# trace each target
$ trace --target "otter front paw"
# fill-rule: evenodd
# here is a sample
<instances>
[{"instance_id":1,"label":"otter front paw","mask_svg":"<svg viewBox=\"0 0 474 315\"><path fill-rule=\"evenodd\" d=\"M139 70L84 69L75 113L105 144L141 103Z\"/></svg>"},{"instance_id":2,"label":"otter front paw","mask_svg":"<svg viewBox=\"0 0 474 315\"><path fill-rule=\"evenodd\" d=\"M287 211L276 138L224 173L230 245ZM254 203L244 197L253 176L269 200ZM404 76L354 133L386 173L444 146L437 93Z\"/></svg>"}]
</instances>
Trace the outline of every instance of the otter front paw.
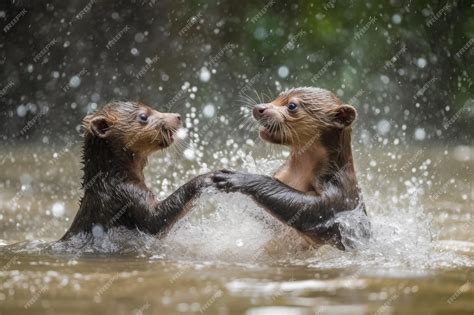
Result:
<instances>
[{"instance_id":1,"label":"otter front paw","mask_svg":"<svg viewBox=\"0 0 474 315\"><path fill-rule=\"evenodd\" d=\"M226 192L245 192L248 187L254 184L256 179L259 175L237 172L232 171L223 169L217 172L212 176L213 181L215 187Z\"/></svg>"},{"instance_id":2,"label":"otter front paw","mask_svg":"<svg viewBox=\"0 0 474 315\"><path fill-rule=\"evenodd\" d=\"M215 186L214 182L213 181L213 177L217 172L210 172L203 174L196 177L196 187L198 190L202 190L206 188Z\"/></svg>"}]
</instances>

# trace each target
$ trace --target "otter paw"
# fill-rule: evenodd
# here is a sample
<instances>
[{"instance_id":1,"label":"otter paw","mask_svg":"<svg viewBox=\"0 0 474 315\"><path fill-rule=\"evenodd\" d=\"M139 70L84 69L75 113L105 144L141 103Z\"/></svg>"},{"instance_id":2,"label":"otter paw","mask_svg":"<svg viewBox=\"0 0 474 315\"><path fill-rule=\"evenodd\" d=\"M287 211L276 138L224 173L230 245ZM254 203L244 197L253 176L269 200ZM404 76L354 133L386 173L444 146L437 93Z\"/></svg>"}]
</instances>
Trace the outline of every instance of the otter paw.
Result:
<instances>
[{"instance_id":1,"label":"otter paw","mask_svg":"<svg viewBox=\"0 0 474 315\"><path fill-rule=\"evenodd\" d=\"M230 171L226 170L222 170L215 173L212 177L213 182L215 187L226 192L235 192L241 190L241 188L245 186L246 181L245 179L245 175L241 173L237 173Z\"/></svg>"},{"instance_id":2,"label":"otter paw","mask_svg":"<svg viewBox=\"0 0 474 315\"><path fill-rule=\"evenodd\" d=\"M215 186L213 179L214 175L219 172L214 171L213 172L209 172L198 176L198 188L202 189Z\"/></svg>"}]
</instances>

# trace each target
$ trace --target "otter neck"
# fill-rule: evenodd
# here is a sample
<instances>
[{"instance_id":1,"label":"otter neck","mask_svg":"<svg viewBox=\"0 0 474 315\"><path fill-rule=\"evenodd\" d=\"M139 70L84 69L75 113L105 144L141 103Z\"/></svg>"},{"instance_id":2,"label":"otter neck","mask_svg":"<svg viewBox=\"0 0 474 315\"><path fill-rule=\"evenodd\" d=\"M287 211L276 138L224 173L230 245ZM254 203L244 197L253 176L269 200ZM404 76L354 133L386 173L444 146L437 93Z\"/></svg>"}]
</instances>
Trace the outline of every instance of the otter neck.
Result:
<instances>
[{"instance_id":1,"label":"otter neck","mask_svg":"<svg viewBox=\"0 0 474 315\"><path fill-rule=\"evenodd\" d=\"M306 192L314 192L319 195L323 183L334 179L336 174L342 169L354 173L351 145L351 130L344 129L331 131L322 137L320 142L317 142L309 146L303 148L299 147L292 147L287 163L274 175L275 178L295 189Z\"/></svg>"},{"instance_id":2,"label":"otter neck","mask_svg":"<svg viewBox=\"0 0 474 315\"><path fill-rule=\"evenodd\" d=\"M123 150L123 146L112 143L112 140L100 139L87 135L84 145L83 154L84 173L83 186L92 184L99 179L108 178L107 182L114 178L119 178L123 181L127 181L144 184L144 177L143 170L147 162L147 157L142 155L138 155L126 150Z\"/></svg>"},{"instance_id":3,"label":"otter neck","mask_svg":"<svg viewBox=\"0 0 474 315\"><path fill-rule=\"evenodd\" d=\"M348 128L331 130L324 134L321 139L322 145L328 149L328 160L329 162L327 174L323 174L326 180L330 180L334 179L334 175L341 172L341 170L355 175L353 159L352 155L351 134L352 130L349 126Z\"/></svg>"}]
</instances>

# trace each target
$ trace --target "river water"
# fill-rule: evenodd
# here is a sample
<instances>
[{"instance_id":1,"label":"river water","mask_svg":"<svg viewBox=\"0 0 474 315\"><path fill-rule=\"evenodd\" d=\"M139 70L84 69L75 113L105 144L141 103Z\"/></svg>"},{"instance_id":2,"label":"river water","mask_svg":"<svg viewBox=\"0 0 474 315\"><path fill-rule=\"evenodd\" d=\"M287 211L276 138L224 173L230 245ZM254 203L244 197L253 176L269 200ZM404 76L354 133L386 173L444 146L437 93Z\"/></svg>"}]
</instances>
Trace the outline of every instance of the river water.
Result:
<instances>
[{"instance_id":1,"label":"river water","mask_svg":"<svg viewBox=\"0 0 474 315\"><path fill-rule=\"evenodd\" d=\"M294 232L283 226L243 195L219 193L211 189L205 192L186 218L177 224L165 239L159 240L133 232L118 230L110 231L102 241L88 248L66 247L51 243L64 233L76 213L80 196L80 148L73 144L65 147L33 147L19 146L5 149L0 162L0 314L318 314L474 314L474 215L473 210L474 190L472 182L474 149L469 147L427 148L408 146L394 150L355 150L354 154L374 233L370 243L356 251L342 252L326 245L317 249L305 249ZM199 155L185 160L177 153L160 153L153 157L145 171L149 185L162 197L197 173L222 166L268 174L281 163L286 153L274 149L257 152L254 147L252 156L237 151L226 157L217 152L212 162L204 163Z\"/></svg>"}]
</instances>

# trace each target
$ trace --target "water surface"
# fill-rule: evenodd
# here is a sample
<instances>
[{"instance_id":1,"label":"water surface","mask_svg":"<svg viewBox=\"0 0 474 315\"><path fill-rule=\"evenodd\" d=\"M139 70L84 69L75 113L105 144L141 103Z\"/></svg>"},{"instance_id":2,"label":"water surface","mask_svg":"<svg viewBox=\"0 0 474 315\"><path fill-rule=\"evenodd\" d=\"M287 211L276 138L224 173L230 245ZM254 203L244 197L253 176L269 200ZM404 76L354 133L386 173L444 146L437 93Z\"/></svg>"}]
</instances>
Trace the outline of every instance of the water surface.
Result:
<instances>
[{"instance_id":1,"label":"water surface","mask_svg":"<svg viewBox=\"0 0 474 315\"><path fill-rule=\"evenodd\" d=\"M59 238L69 225L77 210L80 194L80 148L74 145L69 148L8 148L2 156L0 229L0 314L194 314L448 314L474 314L474 256L472 168L473 149L468 147L430 148L408 147L398 151L355 151L358 172L375 234L369 244L355 251L343 252L328 246L310 250L304 249L294 232L283 226L255 205L250 199L239 194L227 195L210 190L205 192L197 205L185 219L175 226L163 241L137 233L114 229L91 247L60 246L51 242ZM258 152L254 149L244 148L253 155L233 154L237 159L226 161L219 157L205 165L193 161L179 160L175 154L158 154L152 158L146 172L147 180L154 191L166 195L178 185L207 168L230 167L255 172L268 173L280 164L285 153L275 150ZM164 179L163 173L178 179L178 183Z\"/></svg>"}]
</instances>

